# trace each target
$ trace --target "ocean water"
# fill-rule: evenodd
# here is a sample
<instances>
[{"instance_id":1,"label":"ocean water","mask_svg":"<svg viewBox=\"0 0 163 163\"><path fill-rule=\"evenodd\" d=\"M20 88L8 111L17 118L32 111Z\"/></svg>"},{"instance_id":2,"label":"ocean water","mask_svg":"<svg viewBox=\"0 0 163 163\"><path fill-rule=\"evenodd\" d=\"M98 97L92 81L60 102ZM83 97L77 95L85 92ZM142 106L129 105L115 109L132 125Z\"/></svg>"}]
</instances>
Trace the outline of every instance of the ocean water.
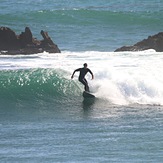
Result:
<instances>
[{"instance_id":1,"label":"ocean water","mask_svg":"<svg viewBox=\"0 0 163 163\"><path fill-rule=\"evenodd\" d=\"M50 54L46 52L32 55L0 55L0 162L44 162L116 162L163 162L163 91L163 53L151 50L136 52L112 52L117 48L124 45L131 45L143 39L162 31L163 2L160 0L122 0L112 1L107 0L93 1L89 0L85 1L51 0L48 1L42 0L35 1L31 0L26 1L22 0L1 0L0 11L0 25L9 27L14 30L18 34L22 32L26 26L29 26L34 36L41 40L40 31L43 30L48 31L49 35L62 51L62 54ZM82 67L85 61L94 74L95 79L91 80L89 73L86 77L89 83L91 90L96 97L95 99L82 99L83 86L78 81L78 73L76 73L72 81L71 76L72 72L77 68Z\"/></svg>"}]
</instances>

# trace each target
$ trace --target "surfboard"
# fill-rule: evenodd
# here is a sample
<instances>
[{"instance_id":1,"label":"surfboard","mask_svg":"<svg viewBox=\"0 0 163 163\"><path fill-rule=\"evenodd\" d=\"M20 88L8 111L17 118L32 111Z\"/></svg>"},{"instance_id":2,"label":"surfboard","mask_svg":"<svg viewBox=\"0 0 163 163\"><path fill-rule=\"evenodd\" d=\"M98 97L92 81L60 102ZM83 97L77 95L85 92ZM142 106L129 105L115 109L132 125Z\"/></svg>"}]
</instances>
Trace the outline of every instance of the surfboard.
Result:
<instances>
[{"instance_id":1,"label":"surfboard","mask_svg":"<svg viewBox=\"0 0 163 163\"><path fill-rule=\"evenodd\" d=\"M86 98L95 98L95 96L89 92L85 91L83 93L83 97Z\"/></svg>"}]
</instances>

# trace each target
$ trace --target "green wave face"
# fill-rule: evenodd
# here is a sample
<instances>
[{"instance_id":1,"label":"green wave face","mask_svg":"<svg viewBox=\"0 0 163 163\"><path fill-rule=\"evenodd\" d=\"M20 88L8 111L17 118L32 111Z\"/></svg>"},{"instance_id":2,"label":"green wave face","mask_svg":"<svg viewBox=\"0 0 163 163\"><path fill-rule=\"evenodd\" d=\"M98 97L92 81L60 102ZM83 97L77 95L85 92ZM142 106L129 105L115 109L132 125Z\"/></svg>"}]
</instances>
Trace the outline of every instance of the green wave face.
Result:
<instances>
[{"instance_id":1,"label":"green wave face","mask_svg":"<svg viewBox=\"0 0 163 163\"><path fill-rule=\"evenodd\" d=\"M80 89L76 84L76 83L69 78L67 73L61 70L45 69L31 69L29 70L17 70L1 71L0 74L0 98L3 99L26 99L35 100L39 98L45 98L49 97L59 99L75 96L80 94L81 90Z\"/></svg>"}]
</instances>

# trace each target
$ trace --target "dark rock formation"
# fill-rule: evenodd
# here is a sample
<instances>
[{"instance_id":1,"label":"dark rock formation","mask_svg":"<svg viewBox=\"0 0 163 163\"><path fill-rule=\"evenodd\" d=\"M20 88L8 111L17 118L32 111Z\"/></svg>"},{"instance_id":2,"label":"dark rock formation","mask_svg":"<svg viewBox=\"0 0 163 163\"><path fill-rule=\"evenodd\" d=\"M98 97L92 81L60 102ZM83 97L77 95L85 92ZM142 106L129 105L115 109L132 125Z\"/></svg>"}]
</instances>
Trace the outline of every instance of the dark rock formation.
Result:
<instances>
[{"instance_id":1,"label":"dark rock formation","mask_svg":"<svg viewBox=\"0 0 163 163\"><path fill-rule=\"evenodd\" d=\"M52 41L47 32L41 31L41 34L43 38L43 40L38 40L34 38L33 38L31 30L27 27L25 28L25 32L23 32L19 35L16 35L14 31L13 32L10 28L4 27L0 27L0 54L14 54L12 55L21 54L29 54L40 53L45 51L51 53L58 53L62 52L60 50L54 42Z\"/></svg>"},{"instance_id":2,"label":"dark rock formation","mask_svg":"<svg viewBox=\"0 0 163 163\"><path fill-rule=\"evenodd\" d=\"M148 38L141 41L132 46L124 46L115 50L115 52L122 51L141 51L149 49L153 49L158 52L163 52L163 32L161 32L155 35L151 36L148 37Z\"/></svg>"}]
</instances>

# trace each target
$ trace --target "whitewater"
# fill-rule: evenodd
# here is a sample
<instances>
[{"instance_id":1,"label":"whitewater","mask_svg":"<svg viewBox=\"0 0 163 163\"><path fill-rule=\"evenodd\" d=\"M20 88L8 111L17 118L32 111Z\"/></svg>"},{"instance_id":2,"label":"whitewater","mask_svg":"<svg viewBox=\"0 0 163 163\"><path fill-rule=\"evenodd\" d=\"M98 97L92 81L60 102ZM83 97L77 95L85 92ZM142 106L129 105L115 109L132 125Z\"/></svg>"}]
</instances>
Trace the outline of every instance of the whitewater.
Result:
<instances>
[{"instance_id":1,"label":"whitewater","mask_svg":"<svg viewBox=\"0 0 163 163\"><path fill-rule=\"evenodd\" d=\"M162 87L163 79L162 75L163 71L162 59L163 61L162 53L155 52L154 50L146 50L148 51L136 52L98 52L94 51L80 52L70 52L66 51L60 54L50 54L45 52L41 54L30 55L10 56L1 56L0 65L1 73L11 70L13 72L8 74L8 78L1 77L1 87L5 90L5 83L12 83L12 79L10 80L12 74L17 74L17 81L19 90L20 88L28 84L29 86L34 77L36 81L43 83L49 82L49 78L58 75L58 80L51 84L55 87L56 83L61 82L60 80L64 80L70 84L75 84L80 93L83 91L83 87L78 81L78 75L77 73L73 82L70 77L73 71L79 67L83 67L83 63L88 63L90 69L94 72L95 78L94 80L91 80L89 74L87 77L91 90L96 96L97 98L109 101L111 103L121 105L139 104L154 105L163 105L162 99L163 97L163 85ZM62 92L71 92L73 97L73 91L68 86L64 86L64 82L62 81L63 88ZM22 71L21 73L17 73L23 69L27 70L29 71ZM37 75L37 69L40 69L40 71ZM31 75L30 71L36 72Z\"/></svg>"}]
</instances>

